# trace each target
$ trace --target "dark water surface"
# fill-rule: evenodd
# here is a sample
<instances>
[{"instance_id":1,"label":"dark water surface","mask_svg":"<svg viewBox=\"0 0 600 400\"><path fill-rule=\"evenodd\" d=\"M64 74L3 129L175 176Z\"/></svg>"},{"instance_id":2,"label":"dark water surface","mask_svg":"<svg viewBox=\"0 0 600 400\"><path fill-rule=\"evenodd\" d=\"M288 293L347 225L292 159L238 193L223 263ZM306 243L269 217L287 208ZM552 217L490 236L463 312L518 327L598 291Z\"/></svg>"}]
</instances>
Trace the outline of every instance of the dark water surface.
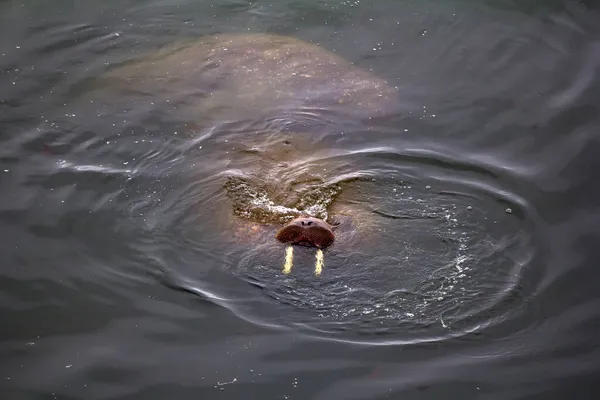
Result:
<instances>
[{"instance_id":1,"label":"dark water surface","mask_svg":"<svg viewBox=\"0 0 600 400\"><path fill-rule=\"evenodd\" d=\"M0 399L217 399L593 399L598 397L600 308L598 260L600 240L600 11L593 2L488 0L420 1L76 1L0 1ZM167 77L173 58L148 61L159 49L220 33L269 33L289 36L321 46L372 75L359 82L382 82L397 97L386 113L368 118L343 104L326 108L300 99L337 93L333 78L315 73L304 87L280 90L284 100L274 100L271 76L260 70L240 93L223 90L231 76L198 83L192 71L206 61L202 53ZM314 249L296 248L292 274L283 275L284 247L272 238L278 223L300 212L343 221L336 243L326 251L323 275L314 277ZM147 63L135 75L128 62L141 58ZM324 52L309 61L320 65ZM342 72L355 68L340 62Z\"/></svg>"}]
</instances>

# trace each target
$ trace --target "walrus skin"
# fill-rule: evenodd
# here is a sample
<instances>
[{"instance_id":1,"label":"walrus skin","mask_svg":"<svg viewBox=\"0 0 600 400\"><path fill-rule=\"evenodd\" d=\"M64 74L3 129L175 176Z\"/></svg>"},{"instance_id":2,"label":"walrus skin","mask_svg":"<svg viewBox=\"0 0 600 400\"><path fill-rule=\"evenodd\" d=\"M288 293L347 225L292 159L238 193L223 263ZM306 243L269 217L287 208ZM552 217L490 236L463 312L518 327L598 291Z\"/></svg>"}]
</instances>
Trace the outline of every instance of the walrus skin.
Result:
<instances>
[{"instance_id":1,"label":"walrus skin","mask_svg":"<svg viewBox=\"0 0 600 400\"><path fill-rule=\"evenodd\" d=\"M281 242L310 247L315 247L322 249L331 245L334 241L334 233L332 227L324 221L320 219L311 217L301 217L293 220L280 229L275 237Z\"/></svg>"}]
</instances>

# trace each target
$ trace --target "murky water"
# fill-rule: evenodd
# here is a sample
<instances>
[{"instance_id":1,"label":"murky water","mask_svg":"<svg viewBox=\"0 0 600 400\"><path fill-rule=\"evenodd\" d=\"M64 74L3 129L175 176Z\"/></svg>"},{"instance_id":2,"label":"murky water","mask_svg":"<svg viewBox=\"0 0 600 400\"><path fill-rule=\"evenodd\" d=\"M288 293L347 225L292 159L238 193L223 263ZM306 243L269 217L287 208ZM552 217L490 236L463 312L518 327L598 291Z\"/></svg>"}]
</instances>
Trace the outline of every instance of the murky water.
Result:
<instances>
[{"instance_id":1,"label":"murky water","mask_svg":"<svg viewBox=\"0 0 600 400\"><path fill-rule=\"evenodd\" d=\"M591 2L439 1L361 1L201 2L197 1L47 2L0 1L0 222L2 265L0 269L0 392L3 398L188 398L367 399L373 398L592 399L600 366L597 337L598 309L596 258L598 239L598 133L600 129L600 13ZM282 273L286 251L273 237L281 224L298 214L310 214L338 224L335 244L324 252L323 272L315 277L316 250L295 247L290 274Z\"/></svg>"}]
</instances>

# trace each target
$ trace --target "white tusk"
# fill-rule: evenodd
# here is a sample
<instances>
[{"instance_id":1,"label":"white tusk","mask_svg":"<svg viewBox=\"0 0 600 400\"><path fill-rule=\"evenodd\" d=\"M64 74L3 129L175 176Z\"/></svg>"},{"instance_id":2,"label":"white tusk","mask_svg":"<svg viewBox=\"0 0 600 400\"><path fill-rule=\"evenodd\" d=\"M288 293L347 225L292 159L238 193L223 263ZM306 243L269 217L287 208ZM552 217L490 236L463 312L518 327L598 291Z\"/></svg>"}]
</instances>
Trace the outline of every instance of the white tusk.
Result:
<instances>
[{"instance_id":1,"label":"white tusk","mask_svg":"<svg viewBox=\"0 0 600 400\"><path fill-rule=\"evenodd\" d=\"M286 247L285 265L284 263L284 266L283 273L287 275L291 272L293 261L293 247L290 245Z\"/></svg>"},{"instance_id":2,"label":"white tusk","mask_svg":"<svg viewBox=\"0 0 600 400\"><path fill-rule=\"evenodd\" d=\"M324 264L324 257L322 249L318 249L316 253L315 276L319 276L321 275Z\"/></svg>"}]
</instances>

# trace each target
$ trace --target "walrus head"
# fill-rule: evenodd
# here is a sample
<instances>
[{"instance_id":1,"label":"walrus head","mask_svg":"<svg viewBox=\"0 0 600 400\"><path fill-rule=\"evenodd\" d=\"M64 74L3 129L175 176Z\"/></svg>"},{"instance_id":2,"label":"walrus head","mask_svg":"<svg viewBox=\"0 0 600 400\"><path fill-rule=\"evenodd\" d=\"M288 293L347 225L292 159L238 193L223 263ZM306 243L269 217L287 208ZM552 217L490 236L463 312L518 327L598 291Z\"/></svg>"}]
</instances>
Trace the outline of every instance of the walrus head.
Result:
<instances>
[{"instance_id":1,"label":"walrus head","mask_svg":"<svg viewBox=\"0 0 600 400\"><path fill-rule=\"evenodd\" d=\"M332 226L320 219L312 217L300 217L291 221L278 231L276 236L277 240L286 243L311 247L322 249L331 245L334 241L334 234Z\"/></svg>"}]
</instances>

